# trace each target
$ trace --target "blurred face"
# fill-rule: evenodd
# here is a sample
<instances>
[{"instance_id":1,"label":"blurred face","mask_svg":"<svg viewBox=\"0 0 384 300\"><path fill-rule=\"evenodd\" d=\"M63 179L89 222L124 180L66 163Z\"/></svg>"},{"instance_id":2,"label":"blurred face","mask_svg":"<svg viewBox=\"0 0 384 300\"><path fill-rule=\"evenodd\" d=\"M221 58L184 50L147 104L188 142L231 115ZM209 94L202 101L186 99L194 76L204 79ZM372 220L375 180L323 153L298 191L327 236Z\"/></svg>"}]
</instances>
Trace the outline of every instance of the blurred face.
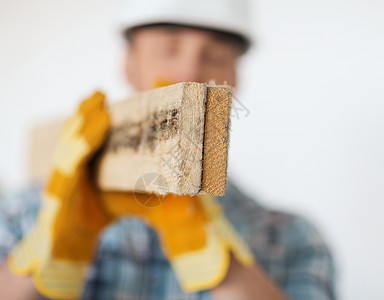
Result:
<instances>
[{"instance_id":1,"label":"blurred face","mask_svg":"<svg viewBox=\"0 0 384 300\"><path fill-rule=\"evenodd\" d=\"M239 46L222 34L211 31L173 26L158 26L139 29L133 33L127 54L126 63L126 75L128 80L133 87L139 91L154 88L157 82L162 81L174 83L189 81L208 83L210 80L214 80L216 84L221 84L226 83L235 86L236 82L236 66L240 51Z\"/></svg>"}]
</instances>

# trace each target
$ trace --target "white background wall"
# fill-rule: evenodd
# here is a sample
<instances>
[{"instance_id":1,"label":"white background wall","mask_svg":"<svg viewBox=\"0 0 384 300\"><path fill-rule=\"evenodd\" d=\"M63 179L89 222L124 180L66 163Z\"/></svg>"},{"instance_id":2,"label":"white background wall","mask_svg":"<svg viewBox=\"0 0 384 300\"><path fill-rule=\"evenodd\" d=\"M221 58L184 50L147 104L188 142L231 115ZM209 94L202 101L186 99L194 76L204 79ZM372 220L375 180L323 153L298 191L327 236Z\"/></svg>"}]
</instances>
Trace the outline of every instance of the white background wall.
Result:
<instances>
[{"instance_id":1,"label":"white background wall","mask_svg":"<svg viewBox=\"0 0 384 300\"><path fill-rule=\"evenodd\" d=\"M325 0L319 1L297 0L260 0L255 10L260 46L243 60L241 71L242 84L236 96L249 111L248 116L241 112L233 122L230 155L230 173L243 188L257 197L265 204L305 215L315 223L325 235L334 252L338 267L340 299L358 300L365 299L375 300L384 299L383 273L384 269L384 67L384 0ZM123 99L130 91L125 85L122 76L122 64L123 53L115 25L116 16L124 0L84 0L80 1L24 0L0 0L0 137L1 145L0 168L0 182L3 187L17 186L26 182L25 170L28 132L31 124L67 114L76 108L77 102L97 88L104 90L112 101Z\"/></svg>"}]
</instances>

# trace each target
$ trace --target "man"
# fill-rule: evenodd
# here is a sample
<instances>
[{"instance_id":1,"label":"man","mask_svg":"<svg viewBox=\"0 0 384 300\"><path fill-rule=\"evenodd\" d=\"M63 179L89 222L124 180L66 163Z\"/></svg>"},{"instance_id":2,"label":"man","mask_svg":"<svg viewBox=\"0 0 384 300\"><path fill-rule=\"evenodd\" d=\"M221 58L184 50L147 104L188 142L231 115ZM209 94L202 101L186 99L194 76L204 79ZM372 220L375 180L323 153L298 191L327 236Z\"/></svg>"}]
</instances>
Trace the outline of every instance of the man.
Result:
<instances>
[{"instance_id":1,"label":"man","mask_svg":"<svg viewBox=\"0 0 384 300\"><path fill-rule=\"evenodd\" d=\"M75 116L67 122L58 146L58 155L50 178L44 189L42 198L44 203L40 208L41 186L17 195L8 195L0 204L0 254L5 258L0 270L0 299L38 299L42 294L51 298L118 299L334 299L333 264L327 247L315 229L302 218L265 209L229 183L226 195L217 199L224 213L210 217L209 208L199 207L204 203L195 197L168 197L162 206L149 211L142 208L126 194L97 193L87 176L87 163L104 140L109 127L108 113L104 110L104 95L97 93L81 105ZM246 1L209 1L160 0L154 1L142 0L128 10L124 32L128 42L126 65L126 78L137 91L153 88L159 81L178 82L185 81L227 83L235 87L237 61L250 45L251 40L246 18ZM227 266L224 259L214 263L216 252L205 261L197 253L201 247L194 244L203 233L202 242L210 237L204 229L206 224L215 222L218 217L222 222L215 234L229 260ZM199 278L206 276L202 262L220 267L220 274L214 274L214 280ZM106 211L102 204L105 199L116 202L115 210ZM185 256L192 258L188 267L177 259ZM182 209L183 204L197 212L192 216ZM198 265L196 278L189 277L194 264ZM68 139L76 145L69 151L61 151L69 146ZM168 218L175 220L171 227ZM181 243L174 238L178 233ZM70 152L70 157L62 158Z\"/></svg>"}]
</instances>

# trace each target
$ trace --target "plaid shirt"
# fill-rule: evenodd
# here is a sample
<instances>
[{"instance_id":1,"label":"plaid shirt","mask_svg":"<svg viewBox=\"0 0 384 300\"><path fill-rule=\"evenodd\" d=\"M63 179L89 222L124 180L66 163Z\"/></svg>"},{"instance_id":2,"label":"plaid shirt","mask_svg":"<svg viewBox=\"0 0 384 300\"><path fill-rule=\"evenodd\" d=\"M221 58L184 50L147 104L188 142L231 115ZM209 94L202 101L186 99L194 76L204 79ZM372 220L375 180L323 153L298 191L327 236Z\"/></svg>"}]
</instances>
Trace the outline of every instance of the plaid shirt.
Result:
<instances>
[{"instance_id":1,"label":"plaid shirt","mask_svg":"<svg viewBox=\"0 0 384 300\"><path fill-rule=\"evenodd\" d=\"M335 299L334 286L334 266L329 250L320 235L312 225L302 218L289 214L268 210L241 192L234 185L229 184L227 194L219 199L228 218L253 251L257 260L266 272L282 289L291 299L304 300L322 300ZM210 299L208 290L187 294L182 291L174 274L160 247L157 234L138 219L125 218L108 227L101 237L96 256L87 280L82 299L122 299L173 299L177 300L190 299ZM34 223L40 204L39 198L41 187L34 187L18 193L4 195L0 201L0 262Z\"/></svg>"}]
</instances>

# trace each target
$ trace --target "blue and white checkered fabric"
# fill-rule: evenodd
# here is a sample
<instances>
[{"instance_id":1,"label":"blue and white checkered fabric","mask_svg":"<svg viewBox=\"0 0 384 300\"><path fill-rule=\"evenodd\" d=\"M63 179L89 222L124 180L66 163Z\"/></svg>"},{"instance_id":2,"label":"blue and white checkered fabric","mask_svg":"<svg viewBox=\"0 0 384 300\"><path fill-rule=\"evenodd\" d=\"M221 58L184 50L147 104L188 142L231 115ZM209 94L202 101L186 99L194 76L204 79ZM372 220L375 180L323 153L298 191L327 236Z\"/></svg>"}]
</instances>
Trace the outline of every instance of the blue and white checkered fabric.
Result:
<instances>
[{"instance_id":1,"label":"blue and white checkered fabric","mask_svg":"<svg viewBox=\"0 0 384 300\"><path fill-rule=\"evenodd\" d=\"M253 251L258 262L269 275L291 299L302 300L328 300L335 299L334 284L334 267L329 249L316 229L304 219L290 214L268 210L241 192L234 185L229 184L227 194L219 199L228 218ZM208 291L187 294L182 291L175 276L160 247L157 234L138 219L126 218L119 221L107 228L102 235L94 262L92 266L82 298L93 300L103 299L107 300L116 299L173 299L177 300L190 299L210 299ZM0 263L9 252L34 223L40 204L41 187L37 186L17 193L7 193L2 196L0 202Z\"/></svg>"}]
</instances>

